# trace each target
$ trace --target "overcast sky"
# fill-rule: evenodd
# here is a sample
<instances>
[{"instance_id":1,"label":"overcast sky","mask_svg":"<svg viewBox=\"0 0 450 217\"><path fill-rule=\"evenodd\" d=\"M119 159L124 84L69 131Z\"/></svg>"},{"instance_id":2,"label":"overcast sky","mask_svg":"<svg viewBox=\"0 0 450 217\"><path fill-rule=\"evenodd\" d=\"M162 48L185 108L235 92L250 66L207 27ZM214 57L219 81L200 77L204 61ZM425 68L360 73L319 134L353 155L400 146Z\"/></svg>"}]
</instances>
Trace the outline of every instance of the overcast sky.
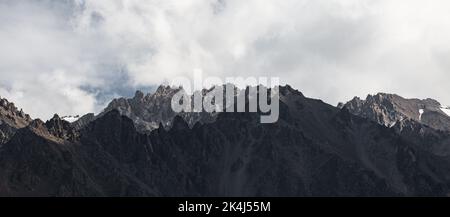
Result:
<instances>
[{"instance_id":1,"label":"overcast sky","mask_svg":"<svg viewBox=\"0 0 450 217\"><path fill-rule=\"evenodd\" d=\"M289 83L309 97L320 98L333 105L340 101L347 101L353 97L382 92L396 93L405 97L434 98L445 104L450 104L450 1L441 0L270 0L85 0L0 0L0 96L8 98L36 118L47 119L55 113L62 115L81 114L99 111L111 98L124 95L128 96L137 89L149 90L177 75L192 76L193 69L201 69L204 75L229 76L279 76L282 83Z\"/></svg>"}]
</instances>

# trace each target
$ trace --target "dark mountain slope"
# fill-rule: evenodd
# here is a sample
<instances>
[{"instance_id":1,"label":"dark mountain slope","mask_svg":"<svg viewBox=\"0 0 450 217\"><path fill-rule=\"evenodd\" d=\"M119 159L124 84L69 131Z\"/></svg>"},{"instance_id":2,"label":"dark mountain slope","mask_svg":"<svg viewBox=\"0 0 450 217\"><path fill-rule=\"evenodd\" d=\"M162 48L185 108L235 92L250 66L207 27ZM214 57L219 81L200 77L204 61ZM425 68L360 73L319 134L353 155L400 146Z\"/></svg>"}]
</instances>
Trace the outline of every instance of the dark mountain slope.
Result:
<instances>
[{"instance_id":1,"label":"dark mountain slope","mask_svg":"<svg viewBox=\"0 0 450 217\"><path fill-rule=\"evenodd\" d=\"M146 134L139 133L132 120L113 109L97 118L80 130L74 130L73 126L56 117L46 123L35 121L28 127L19 130L10 141L0 149L0 195L79 196L237 196L362 196L417 195L448 196L450 184L450 161L448 157L435 155L420 141L411 142L397 133L396 129L385 127L365 118L351 114L347 109L339 109L317 100L307 98L287 85L281 88L280 120L272 124L259 124L259 113L220 113L213 123L197 123L191 128L184 118L175 116L168 131L161 127Z\"/></svg>"},{"instance_id":2,"label":"dark mountain slope","mask_svg":"<svg viewBox=\"0 0 450 217\"><path fill-rule=\"evenodd\" d=\"M431 99L420 100L418 99L406 99L394 94L388 94L380 93L376 95L368 95L365 101L356 97L344 105L343 107L348 110L353 114L372 120L382 125L393 128L400 135L406 140L417 145L439 156L450 156L450 116L443 111L447 111L438 101Z\"/></svg>"},{"instance_id":3,"label":"dark mountain slope","mask_svg":"<svg viewBox=\"0 0 450 217\"><path fill-rule=\"evenodd\" d=\"M56 117L45 124L37 119L29 127L20 129L14 137L0 151L0 195L34 196L130 196L155 195L149 187L139 181L122 162L102 146L97 144L97 140L90 141L82 140L87 144L82 144L78 141L65 140L65 136L63 132L71 131L71 129L62 129L56 132L50 123L62 121ZM114 129L119 129L120 125L114 125ZM136 133L132 124L130 130ZM63 126L71 126L66 121ZM101 119L99 123L105 123ZM64 135L59 138L57 135Z\"/></svg>"},{"instance_id":4,"label":"dark mountain slope","mask_svg":"<svg viewBox=\"0 0 450 217\"><path fill-rule=\"evenodd\" d=\"M182 149L185 145L189 147L171 160L179 163L174 167L181 167L197 180L194 185L211 187L202 190L204 195L337 195L438 195L447 193L448 169L444 164L448 159L437 157L403 140L392 130L355 116L344 110L340 111L319 101L305 98L297 92L287 87L284 93L280 122L273 124L257 125L258 117L253 114L220 114L216 123L195 126L192 134L187 128L173 129L166 133L160 131L151 133L151 138L157 138L155 147L170 147L169 150ZM181 155L185 152L192 160L186 161ZM196 162L187 166L186 162ZM173 152L166 150L166 155ZM203 167L198 167L206 160ZM291 105L298 105L294 109Z\"/></svg>"},{"instance_id":5,"label":"dark mountain slope","mask_svg":"<svg viewBox=\"0 0 450 217\"><path fill-rule=\"evenodd\" d=\"M77 156L74 144L67 143L63 140L50 135L42 122L38 121L34 121L30 127L20 129L9 142L4 145L0 152L0 195L19 196L47 196L54 195L65 196L78 195L83 196L96 195L100 194L100 189L90 178L80 163L82 161Z\"/></svg>"}]
</instances>

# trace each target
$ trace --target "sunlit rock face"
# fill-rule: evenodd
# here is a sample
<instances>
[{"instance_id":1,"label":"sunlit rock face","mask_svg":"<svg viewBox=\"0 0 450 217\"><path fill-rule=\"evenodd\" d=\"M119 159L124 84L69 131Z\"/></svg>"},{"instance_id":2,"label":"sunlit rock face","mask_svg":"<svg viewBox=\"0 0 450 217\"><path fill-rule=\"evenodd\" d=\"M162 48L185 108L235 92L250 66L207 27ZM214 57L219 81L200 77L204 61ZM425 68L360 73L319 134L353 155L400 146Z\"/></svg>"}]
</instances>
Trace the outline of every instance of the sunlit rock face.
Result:
<instances>
[{"instance_id":1,"label":"sunlit rock face","mask_svg":"<svg viewBox=\"0 0 450 217\"><path fill-rule=\"evenodd\" d=\"M438 101L431 99L419 100L421 99L406 99L398 95L392 94L379 93L375 95L368 95L365 100L356 97L343 106L352 113L375 121L383 125L390 127L394 126L397 122L401 122L405 120L413 120L438 130L450 131L450 116L445 112L446 110Z\"/></svg>"},{"instance_id":2,"label":"sunlit rock face","mask_svg":"<svg viewBox=\"0 0 450 217\"><path fill-rule=\"evenodd\" d=\"M6 143L14 134L17 130L24 127L28 125L32 120L29 115L24 113L20 108L20 110L13 104L15 103L10 102L6 99L0 98L0 145Z\"/></svg>"}]
</instances>

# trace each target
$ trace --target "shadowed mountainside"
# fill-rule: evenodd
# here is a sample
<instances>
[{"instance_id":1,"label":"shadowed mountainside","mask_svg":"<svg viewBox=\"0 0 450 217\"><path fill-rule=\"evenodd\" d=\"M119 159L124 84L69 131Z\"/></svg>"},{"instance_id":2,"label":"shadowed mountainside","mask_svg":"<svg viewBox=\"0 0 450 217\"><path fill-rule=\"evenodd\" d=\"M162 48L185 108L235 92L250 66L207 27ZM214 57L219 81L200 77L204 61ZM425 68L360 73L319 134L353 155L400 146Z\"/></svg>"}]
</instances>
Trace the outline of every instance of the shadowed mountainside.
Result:
<instances>
[{"instance_id":1,"label":"shadowed mountainside","mask_svg":"<svg viewBox=\"0 0 450 217\"><path fill-rule=\"evenodd\" d=\"M162 126L144 134L137 129L133 120L114 109L106 112L80 129L56 116L45 123L36 119L24 128L19 129L0 149L0 195L9 196L210 196L361 196L412 195L446 196L450 191L450 158L446 155L437 155L425 141L408 138L395 129L386 127L366 118L355 115L345 108L340 109L314 99L307 98L289 86L280 87L280 120L272 124L259 124L259 113L219 113L214 122L189 124L181 116L174 116L169 130ZM442 146L450 144L443 142Z\"/></svg>"}]
</instances>

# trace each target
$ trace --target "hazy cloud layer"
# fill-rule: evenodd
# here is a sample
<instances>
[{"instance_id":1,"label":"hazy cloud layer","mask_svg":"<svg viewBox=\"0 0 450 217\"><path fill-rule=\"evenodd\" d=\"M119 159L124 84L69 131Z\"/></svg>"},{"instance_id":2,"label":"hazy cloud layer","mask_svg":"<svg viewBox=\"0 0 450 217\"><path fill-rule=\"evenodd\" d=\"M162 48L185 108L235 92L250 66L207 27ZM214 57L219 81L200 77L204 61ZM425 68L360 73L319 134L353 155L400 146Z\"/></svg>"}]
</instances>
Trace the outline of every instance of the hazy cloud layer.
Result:
<instances>
[{"instance_id":1,"label":"hazy cloud layer","mask_svg":"<svg viewBox=\"0 0 450 217\"><path fill-rule=\"evenodd\" d=\"M202 69L205 75L228 76L279 76L282 82L291 84L309 96L320 98L331 104L350 99L355 95L364 96L369 93L384 92L394 92L407 97L435 98L446 104L450 104L450 74L450 5L449 1L387 0L290 0L276 1L254 0L194 0L190 1L168 0L28 0L0 0L0 95L15 102L34 117L48 118L55 112L64 115L99 111L110 98L129 94L137 88L150 88L179 75L192 76L193 69Z\"/></svg>"}]
</instances>

